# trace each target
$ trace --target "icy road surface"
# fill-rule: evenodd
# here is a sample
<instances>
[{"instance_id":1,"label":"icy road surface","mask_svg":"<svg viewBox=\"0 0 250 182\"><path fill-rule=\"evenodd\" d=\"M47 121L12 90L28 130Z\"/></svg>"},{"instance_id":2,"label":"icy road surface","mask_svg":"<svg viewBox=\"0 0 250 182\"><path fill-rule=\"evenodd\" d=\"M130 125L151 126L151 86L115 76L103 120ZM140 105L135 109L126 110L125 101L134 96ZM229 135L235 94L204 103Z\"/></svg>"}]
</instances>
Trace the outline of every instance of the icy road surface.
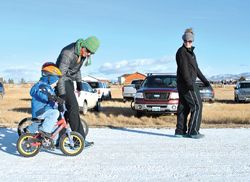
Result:
<instances>
[{"instance_id":1,"label":"icy road surface","mask_svg":"<svg viewBox=\"0 0 250 182\"><path fill-rule=\"evenodd\" d=\"M175 129L142 129L120 128L91 128L87 140L96 142L94 146L86 149L78 156L74 157L69 157L65 156L58 150L51 152L41 151L37 156L30 158L21 157L16 150L16 142L18 137L15 129L0 128L0 181L6 182L21 181L49 181L68 182L87 181L91 182L96 181L151 181L149 182L161 181L250 181L250 129L239 128L237 129L201 129L201 133L205 134L205 138L201 139L177 138L173 135Z\"/></svg>"}]
</instances>

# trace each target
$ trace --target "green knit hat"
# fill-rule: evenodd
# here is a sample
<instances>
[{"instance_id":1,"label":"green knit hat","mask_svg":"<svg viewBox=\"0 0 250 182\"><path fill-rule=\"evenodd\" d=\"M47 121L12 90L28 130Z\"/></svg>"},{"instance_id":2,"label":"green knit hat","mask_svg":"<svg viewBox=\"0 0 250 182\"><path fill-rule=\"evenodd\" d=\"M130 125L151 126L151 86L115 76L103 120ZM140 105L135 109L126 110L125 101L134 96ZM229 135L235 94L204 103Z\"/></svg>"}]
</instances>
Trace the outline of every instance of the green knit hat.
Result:
<instances>
[{"instance_id":1,"label":"green knit hat","mask_svg":"<svg viewBox=\"0 0 250 182\"><path fill-rule=\"evenodd\" d=\"M100 44L99 40L94 36L91 36L84 40L83 39L79 39L76 41L77 53L79 56L80 54L80 52L81 48L85 47L86 48L93 54L96 52Z\"/></svg>"},{"instance_id":2,"label":"green knit hat","mask_svg":"<svg viewBox=\"0 0 250 182\"><path fill-rule=\"evenodd\" d=\"M99 47L100 43L98 39L94 36L90 36L92 37L87 37L89 38L85 39L85 48L86 48L93 54L96 52Z\"/></svg>"}]
</instances>

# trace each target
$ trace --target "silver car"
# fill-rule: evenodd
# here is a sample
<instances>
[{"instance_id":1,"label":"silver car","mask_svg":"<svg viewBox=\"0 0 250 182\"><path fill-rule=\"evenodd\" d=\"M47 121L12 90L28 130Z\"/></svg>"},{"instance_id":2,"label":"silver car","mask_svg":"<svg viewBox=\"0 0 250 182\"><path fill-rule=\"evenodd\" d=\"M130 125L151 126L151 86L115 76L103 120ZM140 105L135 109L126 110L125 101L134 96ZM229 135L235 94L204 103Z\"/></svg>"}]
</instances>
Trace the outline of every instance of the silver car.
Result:
<instances>
[{"instance_id":1,"label":"silver car","mask_svg":"<svg viewBox=\"0 0 250 182\"><path fill-rule=\"evenodd\" d=\"M204 83L198 80L199 81L195 81L197 82L195 83L199 89L200 94L202 101L205 101L214 102L215 98L215 94L213 88L212 89L211 85L208 87L205 86Z\"/></svg>"},{"instance_id":2,"label":"silver car","mask_svg":"<svg viewBox=\"0 0 250 182\"><path fill-rule=\"evenodd\" d=\"M235 102L249 102L250 100L250 81L238 81L236 84L236 85L234 93Z\"/></svg>"}]
</instances>

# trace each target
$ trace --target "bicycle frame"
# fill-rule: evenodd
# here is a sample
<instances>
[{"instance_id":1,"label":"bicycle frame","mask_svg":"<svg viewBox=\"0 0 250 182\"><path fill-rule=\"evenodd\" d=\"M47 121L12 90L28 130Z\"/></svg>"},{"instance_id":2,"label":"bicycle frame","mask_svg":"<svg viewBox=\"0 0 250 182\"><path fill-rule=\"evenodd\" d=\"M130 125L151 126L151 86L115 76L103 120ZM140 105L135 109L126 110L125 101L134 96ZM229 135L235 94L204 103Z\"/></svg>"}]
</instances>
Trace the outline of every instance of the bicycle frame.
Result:
<instances>
[{"instance_id":1,"label":"bicycle frame","mask_svg":"<svg viewBox=\"0 0 250 182\"><path fill-rule=\"evenodd\" d=\"M58 135L61 130L65 128L67 131L68 127L68 126L64 118L60 119L59 121L57 121L56 125L57 127L52 134L51 138L53 139L57 136L55 135Z\"/></svg>"},{"instance_id":2,"label":"bicycle frame","mask_svg":"<svg viewBox=\"0 0 250 182\"><path fill-rule=\"evenodd\" d=\"M66 133L69 139L70 145L72 147L74 147L74 143L70 135L71 130L68 123L66 121L64 117L63 118L64 113L65 112L61 113L62 118L59 120L57 122L55 126L57 126L57 127L53 132L51 137L49 138L54 139L55 139L55 137L59 134L61 130L66 129ZM38 146L41 145L41 142L35 142L30 145L34 146ZM38 138L41 134L39 132L38 134L34 136L34 138Z\"/></svg>"},{"instance_id":3,"label":"bicycle frame","mask_svg":"<svg viewBox=\"0 0 250 182\"><path fill-rule=\"evenodd\" d=\"M52 134L51 138L53 139L58 135L61 130L65 128L66 130L66 134L67 134L69 138L70 144L73 148L74 144L74 143L71 137L70 138L70 134L71 130L64 117L55 124L58 126Z\"/></svg>"}]
</instances>

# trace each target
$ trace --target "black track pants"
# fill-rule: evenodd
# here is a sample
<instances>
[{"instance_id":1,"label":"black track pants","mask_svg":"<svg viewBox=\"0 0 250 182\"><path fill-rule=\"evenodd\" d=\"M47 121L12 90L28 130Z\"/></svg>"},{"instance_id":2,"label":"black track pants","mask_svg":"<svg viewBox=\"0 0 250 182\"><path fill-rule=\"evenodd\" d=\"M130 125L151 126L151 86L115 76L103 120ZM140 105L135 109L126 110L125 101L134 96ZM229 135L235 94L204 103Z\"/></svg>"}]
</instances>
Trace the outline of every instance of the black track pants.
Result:
<instances>
[{"instance_id":1,"label":"black track pants","mask_svg":"<svg viewBox=\"0 0 250 182\"><path fill-rule=\"evenodd\" d=\"M179 103L177 111L177 122L175 134L186 134L186 132L191 135L194 135L199 133L200 126L202 117L202 103L200 95L198 88L195 87L193 91L188 91L184 93L183 94L180 90L179 93ZM190 118L188 125L188 133L187 130L187 118L189 113L191 113Z\"/></svg>"},{"instance_id":2,"label":"black track pants","mask_svg":"<svg viewBox=\"0 0 250 182\"><path fill-rule=\"evenodd\" d=\"M79 107L74 91L74 86L72 81L66 81L65 83L66 95L65 100L67 111L65 115L66 120L68 121L72 130L72 131L76 131L79 132L85 139L85 135L82 124L81 123L79 113Z\"/></svg>"}]
</instances>

